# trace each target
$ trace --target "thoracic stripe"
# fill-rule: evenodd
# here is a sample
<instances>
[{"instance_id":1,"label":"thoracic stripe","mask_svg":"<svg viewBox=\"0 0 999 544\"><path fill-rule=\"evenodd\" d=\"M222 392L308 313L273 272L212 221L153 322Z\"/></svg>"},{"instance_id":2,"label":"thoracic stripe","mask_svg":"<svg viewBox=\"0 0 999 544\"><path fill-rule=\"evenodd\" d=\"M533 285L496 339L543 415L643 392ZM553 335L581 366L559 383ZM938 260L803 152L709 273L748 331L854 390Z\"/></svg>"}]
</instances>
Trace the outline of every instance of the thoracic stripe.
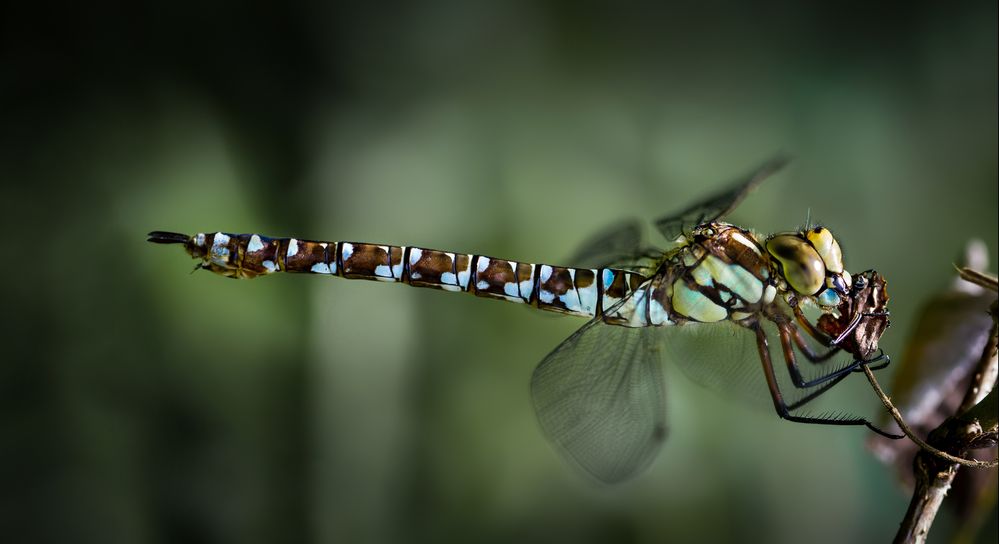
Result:
<instances>
[{"instance_id":1,"label":"thoracic stripe","mask_svg":"<svg viewBox=\"0 0 999 544\"><path fill-rule=\"evenodd\" d=\"M674 310L680 314L693 320L707 323L721 321L728 316L727 310L723 307L716 304L709 298L698 290L690 288L682 278L676 280L673 285L673 296L672 300Z\"/></svg>"}]
</instances>

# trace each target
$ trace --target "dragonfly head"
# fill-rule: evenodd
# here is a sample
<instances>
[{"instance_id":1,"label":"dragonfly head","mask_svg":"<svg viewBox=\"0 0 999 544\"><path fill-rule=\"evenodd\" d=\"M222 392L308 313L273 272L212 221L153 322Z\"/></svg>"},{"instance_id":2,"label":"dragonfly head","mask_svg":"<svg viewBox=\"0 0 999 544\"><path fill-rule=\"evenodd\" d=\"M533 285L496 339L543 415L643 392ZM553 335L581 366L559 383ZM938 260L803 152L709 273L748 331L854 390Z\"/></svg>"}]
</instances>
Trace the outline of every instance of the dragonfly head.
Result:
<instances>
[{"instance_id":1,"label":"dragonfly head","mask_svg":"<svg viewBox=\"0 0 999 544\"><path fill-rule=\"evenodd\" d=\"M845 351L852 354L859 359L869 360L879 348L878 343L880 338L890 325L890 312L886 309L889 298L886 279L874 270L869 270L856 275L851 294L843 299L835 314L826 312L817 320L817 327L823 332L834 339L833 343Z\"/></svg>"},{"instance_id":2,"label":"dragonfly head","mask_svg":"<svg viewBox=\"0 0 999 544\"><path fill-rule=\"evenodd\" d=\"M851 293L852 277L843 265L842 252L840 246L829 230L824 227L815 227L804 231L776 234L767 239L765 246L776 267L776 272L796 293L811 298L821 307L829 308L839 306L842 297Z\"/></svg>"}]
</instances>

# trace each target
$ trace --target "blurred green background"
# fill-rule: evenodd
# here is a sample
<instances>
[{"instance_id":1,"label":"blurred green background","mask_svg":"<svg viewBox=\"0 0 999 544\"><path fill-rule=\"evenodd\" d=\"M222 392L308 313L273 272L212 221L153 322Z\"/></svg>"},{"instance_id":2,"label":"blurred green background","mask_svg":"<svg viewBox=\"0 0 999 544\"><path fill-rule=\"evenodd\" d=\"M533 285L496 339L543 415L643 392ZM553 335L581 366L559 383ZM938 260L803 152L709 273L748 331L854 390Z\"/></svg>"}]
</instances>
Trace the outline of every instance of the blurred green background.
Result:
<instances>
[{"instance_id":1,"label":"blurred green background","mask_svg":"<svg viewBox=\"0 0 999 544\"><path fill-rule=\"evenodd\" d=\"M6 541L95 542L660 542L664 541L883 542L892 537L909 499L864 448L865 430L794 425L702 390L668 367L671 437L650 470L622 486L599 487L562 461L543 436L532 413L527 384L535 364L583 321L549 316L507 304L400 286L296 276L237 282L198 272L180 249L144 242L147 230L258 232L278 236L407 244L559 264L589 235L626 216L651 219L704 196L783 149L796 160L744 203L732 219L764 232L793 229L809 215L834 229L853 271L875 267L889 279L893 320L882 346L898 355L920 302L947 283L965 240L976 235L997 251L997 15L995 2L921 3L892 8L864 3L687 2L621 6L608 2L470 2L436 0L403 7L176 2L64 6L9 2L0 21L0 199L7 242L4 282L4 353L0 371L0 527ZM878 402L859 376L838 387L825 406L878 415ZM930 536L944 540L950 524L944 516ZM996 539L994 515L984 541Z\"/></svg>"}]
</instances>

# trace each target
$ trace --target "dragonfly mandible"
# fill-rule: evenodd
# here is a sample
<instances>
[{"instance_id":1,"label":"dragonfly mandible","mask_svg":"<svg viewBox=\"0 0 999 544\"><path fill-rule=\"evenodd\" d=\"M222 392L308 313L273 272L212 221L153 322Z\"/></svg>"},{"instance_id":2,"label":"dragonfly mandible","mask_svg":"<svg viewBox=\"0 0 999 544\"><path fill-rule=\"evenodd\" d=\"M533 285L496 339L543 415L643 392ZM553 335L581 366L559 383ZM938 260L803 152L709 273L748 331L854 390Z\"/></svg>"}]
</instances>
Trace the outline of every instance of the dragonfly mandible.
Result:
<instances>
[{"instance_id":1,"label":"dragonfly mandible","mask_svg":"<svg viewBox=\"0 0 999 544\"><path fill-rule=\"evenodd\" d=\"M667 250L642 249L640 228L629 222L586 245L574 260L576 267L531 263L416 247L341 241L316 241L247 234L150 232L149 242L181 245L200 267L229 278L251 278L284 271L401 283L526 304L542 310L589 318L588 322L549 353L534 371L531 381L532 401L544 432L566 456L599 480L612 483L633 476L650 464L666 436L665 384L660 363L664 348L679 353L673 357L698 381L713 382L717 365L754 358L761 364L769 398L781 419L808 424L861 425L886 435L863 417L801 415L797 411L863 365L888 362L876 343L888 325L884 279L873 270L852 276L844 267L841 247L828 228L818 226L761 237L751 231L722 221L761 182L787 162L779 157L769 161L725 191L654 223L671 245ZM769 340L776 333L788 377L801 397L789 403L775 368ZM818 367L841 351L851 355L849 362L807 379L800 369L796 351ZM732 344L722 355L704 355L706 348ZM813 323L803 312L809 306L823 314Z\"/></svg>"}]
</instances>

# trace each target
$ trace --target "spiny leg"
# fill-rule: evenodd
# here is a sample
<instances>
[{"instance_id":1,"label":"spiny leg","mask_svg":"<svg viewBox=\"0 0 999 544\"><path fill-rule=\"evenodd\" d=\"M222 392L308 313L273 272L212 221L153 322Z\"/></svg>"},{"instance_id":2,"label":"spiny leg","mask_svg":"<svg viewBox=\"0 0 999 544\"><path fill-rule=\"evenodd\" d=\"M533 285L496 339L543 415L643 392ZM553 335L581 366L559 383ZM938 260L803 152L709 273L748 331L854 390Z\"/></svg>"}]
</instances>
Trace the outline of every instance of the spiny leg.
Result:
<instances>
[{"instance_id":1,"label":"spiny leg","mask_svg":"<svg viewBox=\"0 0 999 544\"><path fill-rule=\"evenodd\" d=\"M826 347L833 347L833 339L828 335L816 329L804 314L801 309L796 303L792 307L795 318L798 323L805 331L809 335L822 345Z\"/></svg>"},{"instance_id":2,"label":"spiny leg","mask_svg":"<svg viewBox=\"0 0 999 544\"><path fill-rule=\"evenodd\" d=\"M817 355L810 348L793 323L770 318L778 328L781 339L782 350L791 380L796 387L804 389L810 388L832 380L836 383L851 372L861 372L861 367L873 363L882 362L876 366L869 367L873 371L885 368L890 364L890 358L881 351L878 356L867 360L856 359L851 363L841 368L806 382L800 371L791 341L811 360L817 362L810 357ZM840 351L840 348L831 348L828 352L820 356L819 362L826 360ZM829 388L824 386L820 391L807 395L806 399L813 399ZM798 407L805 403L799 401Z\"/></svg>"},{"instance_id":3,"label":"spiny leg","mask_svg":"<svg viewBox=\"0 0 999 544\"><path fill-rule=\"evenodd\" d=\"M810 382L803 382L799 385L798 380L802 379L796 364L794 354L787 342L783 337L784 331L781 327L782 339L782 345L790 376L797 387L808 388L820 384L824 384L820 388L808 394L787 406L789 411L794 411L817 398L843 380L852 372L862 372L862 367L882 361L879 365L869 367L873 372L887 367L890 363L890 358L882 352L878 356L868 360L856 360L850 364L827 375L818 378ZM788 323L792 332L796 332L792 324ZM894 438L898 438L898 435L889 435Z\"/></svg>"},{"instance_id":4,"label":"spiny leg","mask_svg":"<svg viewBox=\"0 0 999 544\"><path fill-rule=\"evenodd\" d=\"M823 354L818 354L809 346L800 332L792 323L783 323L789 327L794 341L804 355L812 362L818 363L826 361L841 350L836 344L836 340L815 329L803 314L798 306L794 306L793 310L797 321L810 335L825 346L830 346L830 350ZM864 366L879 361L884 361L876 366L869 366L872 371L880 370L890 365L890 358L882 352L876 357L863 361ZM887 315L885 311L859 314L863 317L873 317ZM861 364L850 365L854 372L862 372ZM792 373L792 378L794 378L793 372L797 372L796 368ZM774 321L781 327L781 323Z\"/></svg>"},{"instance_id":5,"label":"spiny leg","mask_svg":"<svg viewBox=\"0 0 999 544\"><path fill-rule=\"evenodd\" d=\"M789 411L794 411L815 399L833 387L847 377L848 373L843 373L830 381L822 385L821 387L788 405ZM875 358L858 365L850 365L854 372L861 372L863 366L883 359L885 361L878 365L870 367L872 371L880 370L886 367L890 364L890 358L886 355L882 354Z\"/></svg>"},{"instance_id":6,"label":"spiny leg","mask_svg":"<svg viewBox=\"0 0 999 544\"><path fill-rule=\"evenodd\" d=\"M790 404L787 406L788 410L792 412L814 400L835 386L848 376L848 374L843 374L822 385L822 386Z\"/></svg>"},{"instance_id":7,"label":"spiny leg","mask_svg":"<svg viewBox=\"0 0 999 544\"><path fill-rule=\"evenodd\" d=\"M757 345L760 358L769 390L778 416L786 420L800 423L845 426L865 426L877 433L890 438L895 438L896 436L881 430L864 418L852 418L838 419L793 415L784 401L775 375L771 358L766 334L759 322L754 322L751 326L757 337Z\"/></svg>"},{"instance_id":8,"label":"spiny leg","mask_svg":"<svg viewBox=\"0 0 999 544\"><path fill-rule=\"evenodd\" d=\"M818 353L807 342L798 328L794 323L789 322L785 324L789 331L794 342L802 353L810 362L817 363L821 363L827 361L840 352L841 348L837 347L832 347L823 353Z\"/></svg>"},{"instance_id":9,"label":"spiny leg","mask_svg":"<svg viewBox=\"0 0 999 544\"><path fill-rule=\"evenodd\" d=\"M873 358L863 361L864 365L859 365L852 370L855 372L863 372L862 366L868 366L873 371L877 371L885 368L889 366L891 362L890 357L883 352L883 350L879 349L879 355ZM870 366L871 363L881 362L875 366Z\"/></svg>"},{"instance_id":10,"label":"spiny leg","mask_svg":"<svg viewBox=\"0 0 999 544\"><path fill-rule=\"evenodd\" d=\"M821 387L788 405L789 411L794 411L820 396L847 377L849 373L842 373L830 381L822 385ZM864 361L860 364L848 366L855 372L862 372L864 366L883 359L884 361L879 365L869 367L873 371L881 370L890 364L890 358L886 355L881 355L869 361Z\"/></svg>"},{"instance_id":11,"label":"spiny leg","mask_svg":"<svg viewBox=\"0 0 999 544\"><path fill-rule=\"evenodd\" d=\"M805 389L819 385L841 376L848 374L857 368L863 361L857 360L850 364L824 375L818 377L807 382L803 377L798 366L792 343L792 339L793 335L791 329L793 325L789 323L775 323L778 328L780 336L782 349L789 374L793 384L798 388ZM825 358L831 357L839 349L832 349Z\"/></svg>"}]
</instances>

